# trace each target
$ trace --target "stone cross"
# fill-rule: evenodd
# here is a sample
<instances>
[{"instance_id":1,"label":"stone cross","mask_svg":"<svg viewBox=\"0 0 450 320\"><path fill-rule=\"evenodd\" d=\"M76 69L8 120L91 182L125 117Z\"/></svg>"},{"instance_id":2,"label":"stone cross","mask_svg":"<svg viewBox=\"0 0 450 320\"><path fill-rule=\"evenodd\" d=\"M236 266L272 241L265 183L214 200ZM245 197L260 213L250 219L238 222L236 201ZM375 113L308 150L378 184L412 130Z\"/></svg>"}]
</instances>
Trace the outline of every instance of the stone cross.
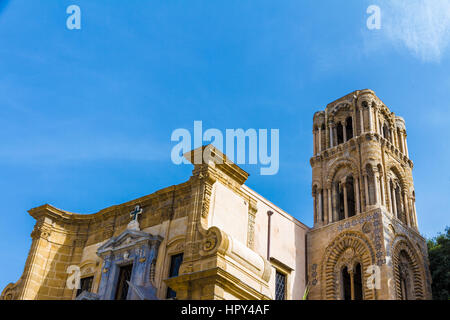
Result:
<instances>
[{"instance_id":1,"label":"stone cross","mask_svg":"<svg viewBox=\"0 0 450 320\"><path fill-rule=\"evenodd\" d=\"M133 221L137 221L139 215L141 215L143 211L142 209L138 204L131 213L130 211L130 216L132 220Z\"/></svg>"}]
</instances>

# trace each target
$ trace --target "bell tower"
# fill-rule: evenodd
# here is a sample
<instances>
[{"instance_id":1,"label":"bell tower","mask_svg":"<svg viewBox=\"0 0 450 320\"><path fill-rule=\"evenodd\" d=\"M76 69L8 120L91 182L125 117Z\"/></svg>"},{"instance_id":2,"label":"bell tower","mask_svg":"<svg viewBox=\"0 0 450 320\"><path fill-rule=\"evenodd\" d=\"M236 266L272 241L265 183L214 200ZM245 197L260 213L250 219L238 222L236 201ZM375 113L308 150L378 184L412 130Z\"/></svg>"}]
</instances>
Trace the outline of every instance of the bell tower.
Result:
<instances>
[{"instance_id":1,"label":"bell tower","mask_svg":"<svg viewBox=\"0 0 450 320\"><path fill-rule=\"evenodd\" d=\"M312 195L314 203L314 226L308 235L308 281L310 288L309 299L431 299L431 292L426 243L424 238L419 234L415 204L415 194L412 176L413 163L409 157L405 121L387 108L371 89L353 92L327 105L324 111L315 112L313 119L313 156L310 160L312 171Z\"/></svg>"}]
</instances>

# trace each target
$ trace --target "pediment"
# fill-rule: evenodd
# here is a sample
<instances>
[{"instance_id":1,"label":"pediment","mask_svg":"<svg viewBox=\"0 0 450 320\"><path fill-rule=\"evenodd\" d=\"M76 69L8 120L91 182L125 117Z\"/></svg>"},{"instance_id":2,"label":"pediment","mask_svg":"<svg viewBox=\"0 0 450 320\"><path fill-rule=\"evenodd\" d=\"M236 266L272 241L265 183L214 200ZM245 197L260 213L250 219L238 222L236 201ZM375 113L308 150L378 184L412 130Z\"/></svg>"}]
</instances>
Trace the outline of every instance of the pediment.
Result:
<instances>
[{"instance_id":1,"label":"pediment","mask_svg":"<svg viewBox=\"0 0 450 320\"><path fill-rule=\"evenodd\" d=\"M141 231L127 229L122 233L118 236L112 238L98 248L97 253L100 256L105 254L105 253L123 250L124 249L135 247L143 243L153 244L154 243L159 244L163 239L159 236L155 236L149 233Z\"/></svg>"}]
</instances>

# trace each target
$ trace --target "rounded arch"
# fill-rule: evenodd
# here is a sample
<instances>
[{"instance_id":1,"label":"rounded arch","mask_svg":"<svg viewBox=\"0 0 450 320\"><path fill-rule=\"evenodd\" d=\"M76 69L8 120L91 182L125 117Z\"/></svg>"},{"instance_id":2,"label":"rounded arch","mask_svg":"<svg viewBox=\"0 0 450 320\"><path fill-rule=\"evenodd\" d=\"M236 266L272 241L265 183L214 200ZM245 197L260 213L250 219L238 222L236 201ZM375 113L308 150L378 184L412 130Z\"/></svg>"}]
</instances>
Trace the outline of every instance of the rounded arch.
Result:
<instances>
[{"instance_id":1,"label":"rounded arch","mask_svg":"<svg viewBox=\"0 0 450 320\"><path fill-rule=\"evenodd\" d=\"M402 299L404 293L402 293L402 279L404 270L402 265L403 261L402 260L406 258L408 263L408 268L411 274L409 276L413 278L410 280L412 292L408 293L408 298L418 299L421 300L425 298L424 281L425 277L423 267L423 262L411 242L403 235L397 235L392 244L392 256L394 277L395 291L397 299Z\"/></svg>"},{"instance_id":2,"label":"rounded arch","mask_svg":"<svg viewBox=\"0 0 450 320\"><path fill-rule=\"evenodd\" d=\"M409 185L404 175L403 170L401 170L397 164L393 163L389 163L387 166L386 171L387 175L391 170L393 172L398 179L402 190L409 190Z\"/></svg>"},{"instance_id":3,"label":"rounded arch","mask_svg":"<svg viewBox=\"0 0 450 320\"><path fill-rule=\"evenodd\" d=\"M340 158L334 162L329 170L326 182L327 188L330 188L334 178L339 169L340 169L344 167L349 167L351 170L354 177L354 178L359 177L358 171L358 167L357 166L353 160L349 158Z\"/></svg>"},{"instance_id":4,"label":"rounded arch","mask_svg":"<svg viewBox=\"0 0 450 320\"><path fill-rule=\"evenodd\" d=\"M371 92L363 92L358 96L356 104L358 109L359 109L364 105L365 107L367 103L367 106L372 106L373 103L376 102L376 99L373 93Z\"/></svg>"},{"instance_id":5,"label":"rounded arch","mask_svg":"<svg viewBox=\"0 0 450 320\"><path fill-rule=\"evenodd\" d=\"M367 237L360 232L350 231L342 233L335 238L326 249L322 260L321 267L322 295L322 299L335 300L340 298L341 287L339 274L344 266L348 268L354 266L359 263L362 271L363 283L368 279L365 272L370 265L374 265L376 261L375 251ZM363 298L366 300L371 300L376 298L376 294L375 289L369 289L368 286L363 286Z\"/></svg>"}]
</instances>

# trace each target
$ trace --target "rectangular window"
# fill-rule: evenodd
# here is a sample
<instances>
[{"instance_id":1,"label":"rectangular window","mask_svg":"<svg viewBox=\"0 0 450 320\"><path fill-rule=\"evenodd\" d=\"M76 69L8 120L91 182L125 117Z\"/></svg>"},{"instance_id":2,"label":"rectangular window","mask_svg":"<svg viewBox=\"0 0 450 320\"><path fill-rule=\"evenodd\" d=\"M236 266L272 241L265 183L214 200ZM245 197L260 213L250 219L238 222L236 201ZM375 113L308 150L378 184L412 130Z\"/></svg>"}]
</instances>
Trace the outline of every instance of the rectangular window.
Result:
<instances>
[{"instance_id":1,"label":"rectangular window","mask_svg":"<svg viewBox=\"0 0 450 320\"><path fill-rule=\"evenodd\" d=\"M179 254L173 255L171 257L171 261L169 271L169 278L178 276L180 266L181 266L183 259L183 253ZM170 288L168 288L166 298L168 299L172 298L176 298L176 292Z\"/></svg>"},{"instance_id":2,"label":"rectangular window","mask_svg":"<svg viewBox=\"0 0 450 320\"><path fill-rule=\"evenodd\" d=\"M119 273L119 277L117 285L116 293L115 298L117 300L126 300L127 298L129 288L128 281L130 281L133 267L133 264L132 264L120 267Z\"/></svg>"},{"instance_id":3,"label":"rectangular window","mask_svg":"<svg viewBox=\"0 0 450 320\"><path fill-rule=\"evenodd\" d=\"M80 281L80 287L77 291L77 292L76 296L78 297L82 292L86 291L91 292L93 281L93 276L89 277L81 278Z\"/></svg>"},{"instance_id":4,"label":"rectangular window","mask_svg":"<svg viewBox=\"0 0 450 320\"><path fill-rule=\"evenodd\" d=\"M275 281L276 279L275 288L275 300L285 300L286 298L286 275L277 271L276 272L276 276Z\"/></svg>"}]
</instances>

